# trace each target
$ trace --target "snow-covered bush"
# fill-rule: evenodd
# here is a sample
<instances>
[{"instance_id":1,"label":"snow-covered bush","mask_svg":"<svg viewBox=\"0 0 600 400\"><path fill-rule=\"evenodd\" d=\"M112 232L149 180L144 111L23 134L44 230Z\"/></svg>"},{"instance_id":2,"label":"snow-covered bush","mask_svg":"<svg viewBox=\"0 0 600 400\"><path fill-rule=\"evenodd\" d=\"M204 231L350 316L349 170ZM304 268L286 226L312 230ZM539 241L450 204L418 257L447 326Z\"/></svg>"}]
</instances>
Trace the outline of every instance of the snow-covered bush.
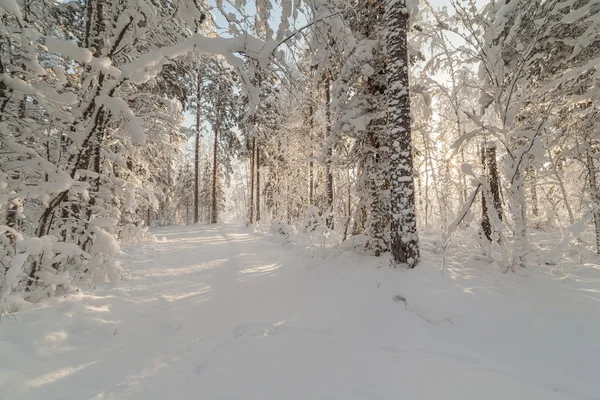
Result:
<instances>
[{"instance_id":1,"label":"snow-covered bush","mask_svg":"<svg viewBox=\"0 0 600 400\"><path fill-rule=\"evenodd\" d=\"M149 232L147 227L142 227L136 226L132 224L124 225L119 234L119 239L122 244L142 244L149 243L155 240L154 236Z\"/></svg>"},{"instance_id":2,"label":"snow-covered bush","mask_svg":"<svg viewBox=\"0 0 600 400\"><path fill-rule=\"evenodd\" d=\"M270 225L269 230L270 233L288 238L293 234L293 230L286 222L282 221L272 221Z\"/></svg>"},{"instance_id":3,"label":"snow-covered bush","mask_svg":"<svg viewBox=\"0 0 600 400\"><path fill-rule=\"evenodd\" d=\"M314 206L309 206L306 211L304 219L302 225L305 233L309 234L315 231L323 226L323 221L321 217L320 212L318 208Z\"/></svg>"}]
</instances>

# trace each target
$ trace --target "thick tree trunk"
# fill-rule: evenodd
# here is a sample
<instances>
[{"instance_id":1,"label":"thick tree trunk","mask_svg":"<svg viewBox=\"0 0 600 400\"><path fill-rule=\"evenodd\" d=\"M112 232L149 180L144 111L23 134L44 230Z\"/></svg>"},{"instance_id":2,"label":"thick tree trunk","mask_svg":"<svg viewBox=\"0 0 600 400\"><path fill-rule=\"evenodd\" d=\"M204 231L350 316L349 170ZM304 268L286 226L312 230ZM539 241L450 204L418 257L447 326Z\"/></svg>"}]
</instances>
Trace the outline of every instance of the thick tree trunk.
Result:
<instances>
[{"instance_id":1,"label":"thick tree trunk","mask_svg":"<svg viewBox=\"0 0 600 400\"><path fill-rule=\"evenodd\" d=\"M406 0L388 0L386 8L386 22L387 28L386 43L388 59L388 119L390 130L391 153L390 158L391 216L391 247L394 263L407 265L410 269L415 267L420 259L415 207L415 189L413 171L413 157L411 129L409 86L407 34L408 28L408 16L406 12Z\"/></svg>"},{"instance_id":2,"label":"thick tree trunk","mask_svg":"<svg viewBox=\"0 0 600 400\"><path fill-rule=\"evenodd\" d=\"M485 143L481 150L481 160L486 173L489 187L489 191L491 195L494 209L499 220L502 221L503 217L499 177L497 163L496 147L495 143ZM490 210L487 202L485 190L482 193L482 219L481 223L482 229L487 239L491 241L493 229L490 216Z\"/></svg>"},{"instance_id":3,"label":"thick tree trunk","mask_svg":"<svg viewBox=\"0 0 600 400\"><path fill-rule=\"evenodd\" d=\"M493 201L493 205L497 213L499 220L503 221L503 215L501 195L501 189L499 176L497 164L497 160L496 145L493 143L488 143L486 146L486 159L489 183L490 185L490 191L492 195Z\"/></svg>"},{"instance_id":4,"label":"thick tree trunk","mask_svg":"<svg viewBox=\"0 0 600 400\"><path fill-rule=\"evenodd\" d=\"M218 167L217 163L218 159L217 155L218 147L218 130L216 127L214 130L213 162L212 190L211 213L211 223L216 225L218 218L217 195L217 175Z\"/></svg>"},{"instance_id":5,"label":"thick tree trunk","mask_svg":"<svg viewBox=\"0 0 600 400\"><path fill-rule=\"evenodd\" d=\"M384 247L383 228L383 216L381 212L381 192L383 189L379 183L378 170L379 159L377 152L379 147L378 145L374 145L376 149L368 154L365 166L369 184L370 208L370 212L368 224L369 235L371 238L371 246L374 252L375 256L379 257Z\"/></svg>"}]
</instances>

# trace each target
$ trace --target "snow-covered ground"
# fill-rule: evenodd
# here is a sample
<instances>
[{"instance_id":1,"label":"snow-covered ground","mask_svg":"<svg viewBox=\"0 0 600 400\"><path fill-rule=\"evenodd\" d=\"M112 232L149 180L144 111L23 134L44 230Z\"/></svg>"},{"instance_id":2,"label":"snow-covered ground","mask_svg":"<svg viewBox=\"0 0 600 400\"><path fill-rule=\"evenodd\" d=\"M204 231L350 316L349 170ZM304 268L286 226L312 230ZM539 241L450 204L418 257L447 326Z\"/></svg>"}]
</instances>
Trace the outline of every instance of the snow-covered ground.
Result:
<instances>
[{"instance_id":1,"label":"snow-covered ground","mask_svg":"<svg viewBox=\"0 0 600 400\"><path fill-rule=\"evenodd\" d=\"M389 268L388 261L347 252L327 257L298 245L285 245L241 227L223 225L162 228L155 231L159 241L148 245L125 247L120 261L132 275L117 287L99 286L93 291L48 300L1 319L0 328L0 399L271 399L282 400L337 399L519 399L534 400L573 399L600 400L600 268L591 264L545 267L502 275L478 258L457 253L442 273L441 255L433 240L423 239L425 261L414 271Z\"/></svg>"}]
</instances>

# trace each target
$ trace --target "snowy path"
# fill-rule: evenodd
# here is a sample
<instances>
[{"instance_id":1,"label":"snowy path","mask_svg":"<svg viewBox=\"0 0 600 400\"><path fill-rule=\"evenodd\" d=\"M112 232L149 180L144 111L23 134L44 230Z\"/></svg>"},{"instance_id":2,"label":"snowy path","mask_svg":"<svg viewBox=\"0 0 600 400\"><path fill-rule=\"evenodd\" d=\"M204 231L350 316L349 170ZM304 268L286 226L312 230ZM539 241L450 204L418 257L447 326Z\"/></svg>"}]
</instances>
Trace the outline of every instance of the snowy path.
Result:
<instances>
[{"instance_id":1,"label":"snowy path","mask_svg":"<svg viewBox=\"0 0 600 400\"><path fill-rule=\"evenodd\" d=\"M436 308L427 303L392 301L402 286L410 293L411 272L373 267L375 260L351 254L330 259L308 258L237 226L204 226L165 228L155 233L166 241L125 249L121 262L130 270L132 277L115 288L101 288L83 295L49 301L17 315L16 321L3 319L0 329L0 399L272 399L276 400L349 399L594 399L600 396L600 369L597 325L568 327L579 322L572 312L552 309L546 313L536 304L523 311L488 309L481 305L486 296L470 297L471 310L457 309L466 303L455 296L452 282L427 294L432 302L453 303ZM539 312L540 323L533 323L530 312ZM415 298L426 286L419 288L411 284Z\"/></svg>"}]
</instances>

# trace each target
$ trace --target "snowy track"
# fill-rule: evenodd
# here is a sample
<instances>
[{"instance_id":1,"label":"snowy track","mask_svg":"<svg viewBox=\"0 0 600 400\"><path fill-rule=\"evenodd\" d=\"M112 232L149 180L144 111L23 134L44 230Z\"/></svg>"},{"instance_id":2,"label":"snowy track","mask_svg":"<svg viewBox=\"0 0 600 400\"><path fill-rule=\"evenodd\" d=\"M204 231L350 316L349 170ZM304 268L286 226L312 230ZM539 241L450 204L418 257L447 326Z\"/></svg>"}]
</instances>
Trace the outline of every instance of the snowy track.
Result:
<instances>
[{"instance_id":1,"label":"snowy track","mask_svg":"<svg viewBox=\"0 0 600 400\"><path fill-rule=\"evenodd\" d=\"M375 268L377 261L348 253L333 259L307 258L240 227L229 226L164 228L155 232L160 241L151 245L126 248L120 260L132 276L116 288L103 287L73 297L54 299L4 319L0 325L0 399L272 399L276 400L349 399L596 399L600 394L600 377L597 311L589 306L595 298L576 310L555 308L544 300L518 310L492 284L480 291L481 281L473 278L470 295L460 284L434 274ZM447 288L430 283L439 278ZM392 300L400 293L408 302ZM579 325L587 317L589 326Z\"/></svg>"}]
</instances>

